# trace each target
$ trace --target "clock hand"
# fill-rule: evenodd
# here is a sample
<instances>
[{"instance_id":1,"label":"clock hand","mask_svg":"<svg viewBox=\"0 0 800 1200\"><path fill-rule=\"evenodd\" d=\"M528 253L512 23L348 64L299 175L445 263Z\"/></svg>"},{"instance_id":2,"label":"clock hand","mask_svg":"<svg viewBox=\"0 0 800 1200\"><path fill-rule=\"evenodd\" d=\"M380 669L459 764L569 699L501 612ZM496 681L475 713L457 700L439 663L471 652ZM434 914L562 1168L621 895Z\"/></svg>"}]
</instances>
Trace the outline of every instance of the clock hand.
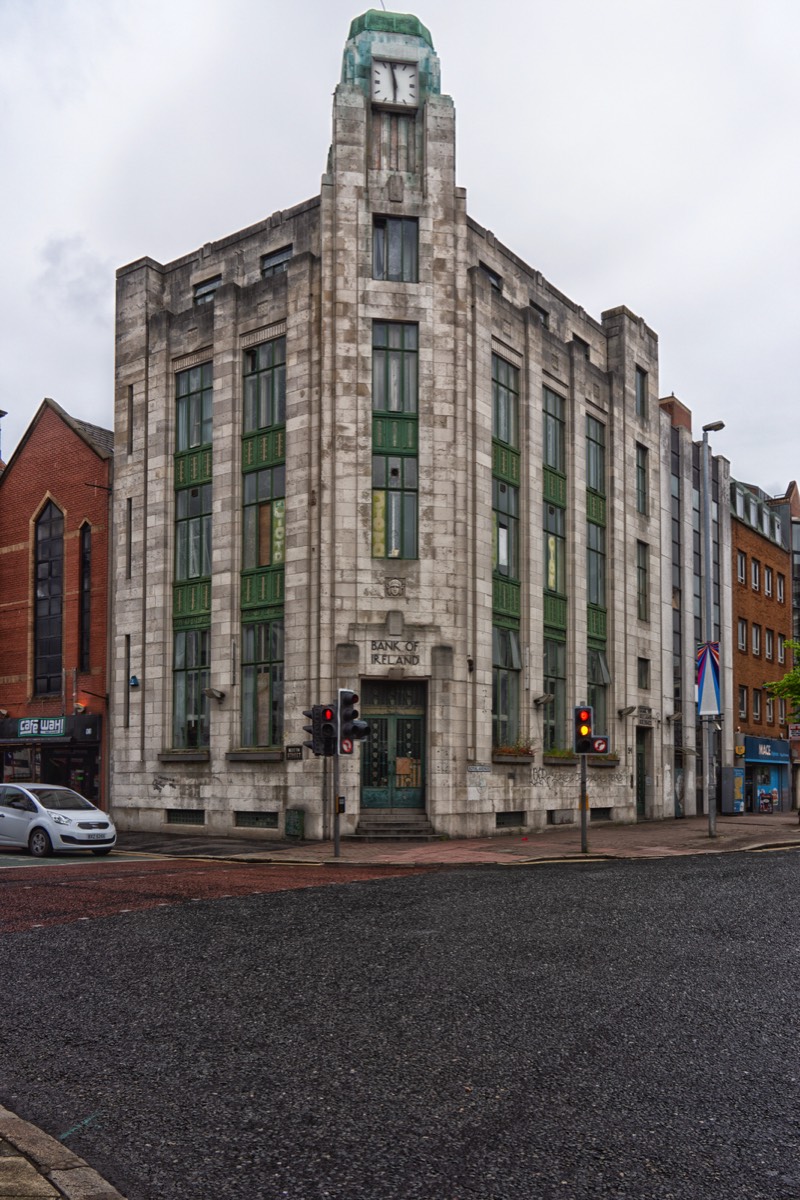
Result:
<instances>
[{"instance_id":1,"label":"clock hand","mask_svg":"<svg viewBox=\"0 0 800 1200\"><path fill-rule=\"evenodd\" d=\"M396 101L397 97L397 84L396 69L394 65L391 66L391 71L393 83L393 101Z\"/></svg>"}]
</instances>

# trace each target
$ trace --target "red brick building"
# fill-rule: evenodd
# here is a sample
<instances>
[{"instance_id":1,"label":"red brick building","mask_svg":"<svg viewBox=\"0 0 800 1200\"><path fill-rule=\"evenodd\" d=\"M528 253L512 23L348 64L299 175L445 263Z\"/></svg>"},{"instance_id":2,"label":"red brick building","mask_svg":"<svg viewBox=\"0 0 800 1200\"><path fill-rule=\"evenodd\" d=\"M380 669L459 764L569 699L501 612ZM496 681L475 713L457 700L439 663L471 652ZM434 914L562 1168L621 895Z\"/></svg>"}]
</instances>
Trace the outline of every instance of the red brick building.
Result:
<instances>
[{"instance_id":1,"label":"red brick building","mask_svg":"<svg viewBox=\"0 0 800 1200\"><path fill-rule=\"evenodd\" d=\"M113 433L70 417L56 402L45 398L0 477L0 744L2 780L34 780L68 785L107 808L108 725L107 666L109 620L108 577L110 500L113 475Z\"/></svg>"},{"instance_id":2,"label":"red brick building","mask_svg":"<svg viewBox=\"0 0 800 1200\"><path fill-rule=\"evenodd\" d=\"M769 811L792 808L787 702L775 698L765 689L765 683L781 678L787 669L786 641L792 636L792 554L782 531L780 518L770 505L770 498L754 487L733 481L731 510L732 546L735 735L735 794L741 798L746 811Z\"/></svg>"}]
</instances>

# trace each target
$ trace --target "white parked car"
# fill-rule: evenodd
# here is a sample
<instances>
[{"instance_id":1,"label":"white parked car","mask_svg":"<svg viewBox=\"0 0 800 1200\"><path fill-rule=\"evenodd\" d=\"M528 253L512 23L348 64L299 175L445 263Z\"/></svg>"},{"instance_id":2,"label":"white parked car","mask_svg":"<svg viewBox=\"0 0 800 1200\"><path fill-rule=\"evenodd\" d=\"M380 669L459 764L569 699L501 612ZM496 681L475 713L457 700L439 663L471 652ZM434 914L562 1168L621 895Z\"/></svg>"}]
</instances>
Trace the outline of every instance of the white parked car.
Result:
<instances>
[{"instance_id":1,"label":"white parked car","mask_svg":"<svg viewBox=\"0 0 800 1200\"><path fill-rule=\"evenodd\" d=\"M116 843L116 830L109 816L72 789L55 785L27 783L25 785L0 783L0 848L25 845L34 857L46 857L54 852L88 850L97 855L107 855Z\"/></svg>"}]
</instances>

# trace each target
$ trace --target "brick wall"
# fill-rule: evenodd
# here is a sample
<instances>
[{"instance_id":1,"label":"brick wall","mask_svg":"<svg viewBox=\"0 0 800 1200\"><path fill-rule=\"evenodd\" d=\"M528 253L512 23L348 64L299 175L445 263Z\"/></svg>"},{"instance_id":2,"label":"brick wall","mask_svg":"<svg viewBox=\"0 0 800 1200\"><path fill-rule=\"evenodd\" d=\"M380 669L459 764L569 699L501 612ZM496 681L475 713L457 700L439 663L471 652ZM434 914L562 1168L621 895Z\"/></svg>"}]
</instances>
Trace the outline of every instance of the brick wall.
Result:
<instances>
[{"instance_id":1,"label":"brick wall","mask_svg":"<svg viewBox=\"0 0 800 1200\"><path fill-rule=\"evenodd\" d=\"M80 527L87 520L91 527L91 616L90 671L77 675L78 688L106 695L109 488L111 480L110 459L105 459L45 400L0 480L0 706L13 717L69 713L73 712L72 673L78 662ZM33 688L34 570L35 521L49 499L64 515L64 571L63 664L67 672L66 696L35 697ZM103 701L82 691L79 700L89 711L106 713Z\"/></svg>"}]
</instances>

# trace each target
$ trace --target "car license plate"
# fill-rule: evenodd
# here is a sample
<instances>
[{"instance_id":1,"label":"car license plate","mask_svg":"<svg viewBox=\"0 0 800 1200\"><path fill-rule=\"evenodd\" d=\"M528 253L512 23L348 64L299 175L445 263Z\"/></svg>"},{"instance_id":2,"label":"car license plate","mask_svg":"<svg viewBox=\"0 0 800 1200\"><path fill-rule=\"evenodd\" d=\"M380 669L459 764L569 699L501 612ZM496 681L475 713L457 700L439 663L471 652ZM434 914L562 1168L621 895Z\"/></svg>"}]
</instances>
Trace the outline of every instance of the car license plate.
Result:
<instances>
[{"instance_id":1,"label":"car license plate","mask_svg":"<svg viewBox=\"0 0 800 1200\"><path fill-rule=\"evenodd\" d=\"M106 836L104 833L89 833L88 836L88 840L105 840Z\"/></svg>"}]
</instances>

